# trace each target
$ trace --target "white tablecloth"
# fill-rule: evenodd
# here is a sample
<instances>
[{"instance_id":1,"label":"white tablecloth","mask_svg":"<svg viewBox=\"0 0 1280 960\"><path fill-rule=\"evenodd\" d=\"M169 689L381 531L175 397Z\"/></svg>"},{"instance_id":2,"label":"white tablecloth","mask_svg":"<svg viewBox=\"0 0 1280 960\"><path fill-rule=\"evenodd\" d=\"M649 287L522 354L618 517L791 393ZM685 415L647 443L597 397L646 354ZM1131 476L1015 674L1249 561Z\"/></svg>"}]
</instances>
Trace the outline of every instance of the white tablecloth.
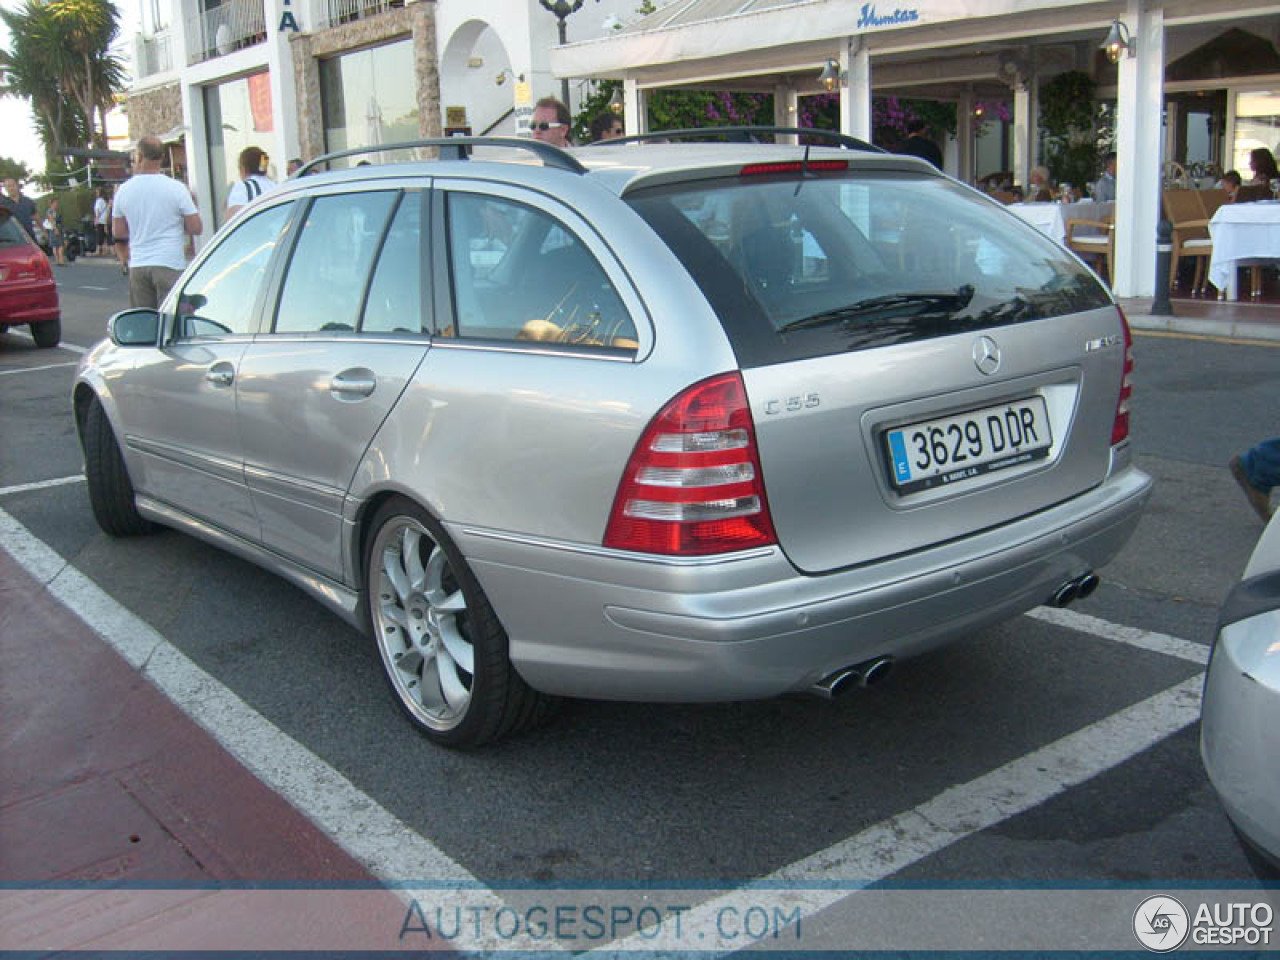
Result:
<instances>
[{"instance_id":1,"label":"white tablecloth","mask_svg":"<svg viewBox=\"0 0 1280 960\"><path fill-rule=\"evenodd\" d=\"M1234 283L1238 266L1265 261L1280 259L1280 204L1272 201L1222 205L1214 214L1209 224L1213 247L1209 268L1209 281L1221 291L1229 291L1234 298Z\"/></svg>"},{"instance_id":2,"label":"white tablecloth","mask_svg":"<svg viewBox=\"0 0 1280 960\"><path fill-rule=\"evenodd\" d=\"M1053 203L1017 203L1009 205L1008 209L1060 244L1065 243L1067 220L1072 219L1102 220L1114 213L1114 202L1090 202L1086 201L1067 204Z\"/></svg>"}]
</instances>

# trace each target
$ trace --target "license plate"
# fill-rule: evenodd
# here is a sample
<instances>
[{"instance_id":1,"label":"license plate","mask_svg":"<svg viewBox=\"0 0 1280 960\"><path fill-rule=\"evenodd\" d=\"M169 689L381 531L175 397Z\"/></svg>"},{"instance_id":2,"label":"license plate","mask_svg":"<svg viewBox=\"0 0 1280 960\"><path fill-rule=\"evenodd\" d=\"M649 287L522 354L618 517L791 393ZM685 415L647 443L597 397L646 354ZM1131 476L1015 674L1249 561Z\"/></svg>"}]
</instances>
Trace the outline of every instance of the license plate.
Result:
<instances>
[{"instance_id":1,"label":"license plate","mask_svg":"<svg viewBox=\"0 0 1280 960\"><path fill-rule=\"evenodd\" d=\"M1052 441L1046 404L1042 397L1034 396L1008 403L980 409L949 417L920 422L885 432L893 485L900 493L910 493L954 483L1047 457Z\"/></svg>"}]
</instances>

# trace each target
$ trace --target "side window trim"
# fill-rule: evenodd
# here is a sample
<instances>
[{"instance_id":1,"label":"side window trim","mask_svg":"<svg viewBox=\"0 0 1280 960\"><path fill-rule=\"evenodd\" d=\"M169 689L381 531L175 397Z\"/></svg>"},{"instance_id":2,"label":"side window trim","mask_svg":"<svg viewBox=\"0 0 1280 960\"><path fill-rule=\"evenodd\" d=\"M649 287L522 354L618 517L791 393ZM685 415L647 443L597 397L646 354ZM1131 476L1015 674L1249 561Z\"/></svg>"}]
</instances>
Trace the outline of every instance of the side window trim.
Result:
<instances>
[{"instance_id":1,"label":"side window trim","mask_svg":"<svg viewBox=\"0 0 1280 960\"><path fill-rule=\"evenodd\" d=\"M633 355L626 358L626 362L642 362L652 350L654 339L653 325L647 306L639 295L629 273L617 258L612 248L585 218L558 198L532 188L486 181L457 178L439 178L433 184L440 196L433 200L432 230L434 298L438 322L451 324L456 303L452 288L452 269L449 259L447 219L448 194L460 193L505 200L530 207L557 221L577 239L596 260L630 316L639 344ZM572 345L544 342L459 340L457 346L491 351L496 350L565 354L609 360L618 360L607 353L586 352ZM436 334L450 342L455 340L436 328Z\"/></svg>"},{"instance_id":2,"label":"side window trim","mask_svg":"<svg viewBox=\"0 0 1280 960\"><path fill-rule=\"evenodd\" d=\"M250 320L247 332L214 338L222 342L254 339L262 332L267 308L274 294L274 284L282 268L286 249L291 249L291 236L296 233L300 219L297 212L306 204L306 199L291 196L263 206L254 216L256 218L282 206L291 206L282 233L282 239L273 252L267 268L265 281L256 294L254 303L250 309ZM175 283L160 308L163 338L162 346L210 338L206 337L180 337L176 306L179 298L189 282L215 252L233 236L235 232L229 232L225 236L207 245L185 269L179 283ZM249 218L240 222L247 223Z\"/></svg>"}]
</instances>

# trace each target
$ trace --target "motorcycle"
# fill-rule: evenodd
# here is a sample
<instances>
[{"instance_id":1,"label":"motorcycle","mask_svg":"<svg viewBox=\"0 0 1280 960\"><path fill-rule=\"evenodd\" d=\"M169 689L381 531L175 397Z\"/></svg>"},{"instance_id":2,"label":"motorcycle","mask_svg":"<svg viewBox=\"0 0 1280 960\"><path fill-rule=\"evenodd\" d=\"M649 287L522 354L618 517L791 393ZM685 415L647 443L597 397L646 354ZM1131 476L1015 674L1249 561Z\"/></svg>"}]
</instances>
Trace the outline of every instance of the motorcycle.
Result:
<instances>
[{"instance_id":1,"label":"motorcycle","mask_svg":"<svg viewBox=\"0 0 1280 960\"><path fill-rule=\"evenodd\" d=\"M64 254L67 262L74 262L78 256L83 255L83 242L80 233L74 230L64 230L63 237Z\"/></svg>"}]
</instances>

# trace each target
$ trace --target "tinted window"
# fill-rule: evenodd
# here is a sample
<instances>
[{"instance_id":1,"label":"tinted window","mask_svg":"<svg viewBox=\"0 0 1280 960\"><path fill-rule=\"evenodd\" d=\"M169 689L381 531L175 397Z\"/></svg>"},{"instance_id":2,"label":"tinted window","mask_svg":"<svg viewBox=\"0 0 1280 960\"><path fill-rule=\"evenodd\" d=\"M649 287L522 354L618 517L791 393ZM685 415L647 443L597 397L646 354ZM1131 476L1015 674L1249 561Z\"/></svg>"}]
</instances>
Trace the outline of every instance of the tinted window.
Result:
<instances>
[{"instance_id":1,"label":"tinted window","mask_svg":"<svg viewBox=\"0 0 1280 960\"><path fill-rule=\"evenodd\" d=\"M955 333L1097 308L1112 302L1105 289L1061 248L1004 210L943 179L896 176L818 176L805 179L753 178L713 181L641 192L627 199L680 257L719 315L743 366L752 366Z\"/></svg>"},{"instance_id":2,"label":"tinted window","mask_svg":"<svg viewBox=\"0 0 1280 960\"><path fill-rule=\"evenodd\" d=\"M222 240L185 284L178 300L179 336L190 337L253 333L254 308L273 254L283 235L295 204L289 203L271 208L244 221Z\"/></svg>"},{"instance_id":3,"label":"tinted window","mask_svg":"<svg viewBox=\"0 0 1280 960\"><path fill-rule=\"evenodd\" d=\"M403 198L382 246L365 306L361 332L424 332L420 282L422 275L420 244L422 199L421 194L411 193Z\"/></svg>"},{"instance_id":4,"label":"tinted window","mask_svg":"<svg viewBox=\"0 0 1280 960\"><path fill-rule=\"evenodd\" d=\"M276 316L274 332L355 331L371 267L389 216L399 194L393 191L372 191L320 197L309 208L290 262Z\"/></svg>"},{"instance_id":5,"label":"tinted window","mask_svg":"<svg viewBox=\"0 0 1280 960\"><path fill-rule=\"evenodd\" d=\"M589 348L637 349L636 332L626 308L597 260L572 231L541 211L509 200L456 193L448 201L449 244L454 296L455 324L445 333L474 338L549 342Z\"/></svg>"},{"instance_id":6,"label":"tinted window","mask_svg":"<svg viewBox=\"0 0 1280 960\"><path fill-rule=\"evenodd\" d=\"M23 246L29 242L24 233L12 216L6 214L0 217L0 248Z\"/></svg>"}]
</instances>

